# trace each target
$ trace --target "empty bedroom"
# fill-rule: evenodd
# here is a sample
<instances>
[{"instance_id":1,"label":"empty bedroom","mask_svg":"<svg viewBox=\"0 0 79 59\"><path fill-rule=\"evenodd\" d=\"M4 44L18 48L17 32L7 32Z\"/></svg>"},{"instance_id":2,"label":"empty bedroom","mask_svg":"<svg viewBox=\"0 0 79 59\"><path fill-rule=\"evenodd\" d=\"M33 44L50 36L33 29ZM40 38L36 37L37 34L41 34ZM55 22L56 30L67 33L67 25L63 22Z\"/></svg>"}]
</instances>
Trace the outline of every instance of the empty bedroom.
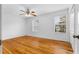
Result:
<instances>
[{"instance_id":1,"label":"empty bedroom","mask_svg":"<svg viewBox=\"0 0 79 59\"><path fill-rule=\"evenodd\" d=\"M73 7L73 5L71 4L3 4L1 5L2 9L2 47L3 45L2 49L2 53L5 54L73 54L74 51L73 46L71 42L70 36L70 32L69 28L70 30L69 24L70 26L69 19L69 12Z\"/></svg>"}]
</instances>

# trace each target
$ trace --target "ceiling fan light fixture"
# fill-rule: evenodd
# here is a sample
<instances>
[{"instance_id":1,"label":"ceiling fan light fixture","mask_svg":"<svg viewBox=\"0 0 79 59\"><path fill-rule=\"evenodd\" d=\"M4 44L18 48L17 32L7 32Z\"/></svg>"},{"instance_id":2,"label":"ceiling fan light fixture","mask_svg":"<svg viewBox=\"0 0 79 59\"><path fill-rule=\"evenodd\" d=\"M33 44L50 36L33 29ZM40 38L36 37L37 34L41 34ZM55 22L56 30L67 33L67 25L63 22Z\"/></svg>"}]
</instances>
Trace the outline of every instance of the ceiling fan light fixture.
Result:
<instances>
[{"instance_id":1,"label":"ceiling fan light fixture","mask_svg":"<svg viewBox=\"0 0 79 59\"><path fill-rule=\"evenodd\" d=\"M24 13L22 14L19 15L23 15L27 17L37 16L37 14L34 10L26 9L25 11L21 10L20 11Z\"/></svg>"},{"instance_id":2,"label":"ceiling fan light fixture","mask_svg":"<svg viewBox=\"0 0 79 59\"><path fill-rule=\"evenodd\" d=\"M30 17L33 15L27 14L26 14L23 16Z\"/></svg>"},{"instance_id":3,"label":"ceiling fan light fixture","mask_svg":"<svg viewBox=\"0 0 79 59\"><path fill-rule=\"evenodd\" d=\"M29 16L30 13L30 10L28 8L26 12Z\"/></svg>"}]
</instances>

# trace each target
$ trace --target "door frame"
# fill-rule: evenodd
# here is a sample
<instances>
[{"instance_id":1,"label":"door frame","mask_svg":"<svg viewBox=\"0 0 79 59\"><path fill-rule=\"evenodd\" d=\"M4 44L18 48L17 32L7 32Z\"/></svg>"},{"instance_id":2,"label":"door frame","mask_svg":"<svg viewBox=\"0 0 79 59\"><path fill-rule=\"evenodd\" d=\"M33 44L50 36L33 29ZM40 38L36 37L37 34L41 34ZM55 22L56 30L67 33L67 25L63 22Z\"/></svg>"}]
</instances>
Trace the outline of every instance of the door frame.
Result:
<instances>
[{"instance_id":1,"label":"door frame","mask_svg":"<svg viewBox=\"0 0 79 59\"><path fill-rule=\"evenodd\" d=\"M75 4L75 10L74 8L75 13L75 17L74 26L74 31L75 33L73 34L78 35L79 34L78 31L78 11L79 13L78 8L78 4ZM75 49L74 53L76 54L79 53L78 50L79 52L78 48L78 44L79 42L77 38L73 38L75 39Z\"/></svg>"}]
</instances>

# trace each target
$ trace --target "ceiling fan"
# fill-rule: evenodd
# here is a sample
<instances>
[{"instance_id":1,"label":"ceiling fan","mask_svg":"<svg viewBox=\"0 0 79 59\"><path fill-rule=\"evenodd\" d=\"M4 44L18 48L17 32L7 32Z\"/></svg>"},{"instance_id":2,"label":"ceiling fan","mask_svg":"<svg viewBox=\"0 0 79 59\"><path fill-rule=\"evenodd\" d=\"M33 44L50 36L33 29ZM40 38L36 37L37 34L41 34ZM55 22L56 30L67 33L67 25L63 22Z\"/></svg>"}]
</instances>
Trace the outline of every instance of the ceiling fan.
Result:
<instances>
[{"instance_id":1,"label":"ceiling fan","mask_svg":"<svg viewBox=\"0 0 79 59\"><path fill-rule=\"evenodd\" d=\"M25 10L19 10L23 13L19 15L30 16L37 16L37 12L36 14L35 10L32 10L28 8L24 11Z\"/></svg>"}]
</instances>

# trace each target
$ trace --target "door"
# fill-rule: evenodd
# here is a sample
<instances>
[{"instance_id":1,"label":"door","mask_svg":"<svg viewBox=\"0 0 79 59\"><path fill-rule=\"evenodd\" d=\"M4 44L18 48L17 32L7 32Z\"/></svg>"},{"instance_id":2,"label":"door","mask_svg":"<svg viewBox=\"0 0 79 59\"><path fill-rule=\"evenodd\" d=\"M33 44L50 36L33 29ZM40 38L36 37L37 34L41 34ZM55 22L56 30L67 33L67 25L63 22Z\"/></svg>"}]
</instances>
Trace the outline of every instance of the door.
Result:
<instances>
[{"instance_id":1,"label":"door","mask_svg":"<svg viewBox=\"0 0 79 59\"><path fill-rule=\"evenodd\" d=\"M75 25L75 29L74 27L75 33L75 37L74 35L75 43L75 53L78 53L79 55L79 5L77 5L79 4L75 5L75 23L74 21Z\"/></svg>"},{"instance_id":2,"label":"door","mask_svg":"<svg viewBox=\"0 0 79 59\"><path fill-rule=\"evenodd\" d=\"M73 5L70 11L70 42L72 46L74 52L72 53L79 53L79 45L78 47L79 43L79 8L78 10L79 6L79 5Z\"/></svg>"}]
</instances>

